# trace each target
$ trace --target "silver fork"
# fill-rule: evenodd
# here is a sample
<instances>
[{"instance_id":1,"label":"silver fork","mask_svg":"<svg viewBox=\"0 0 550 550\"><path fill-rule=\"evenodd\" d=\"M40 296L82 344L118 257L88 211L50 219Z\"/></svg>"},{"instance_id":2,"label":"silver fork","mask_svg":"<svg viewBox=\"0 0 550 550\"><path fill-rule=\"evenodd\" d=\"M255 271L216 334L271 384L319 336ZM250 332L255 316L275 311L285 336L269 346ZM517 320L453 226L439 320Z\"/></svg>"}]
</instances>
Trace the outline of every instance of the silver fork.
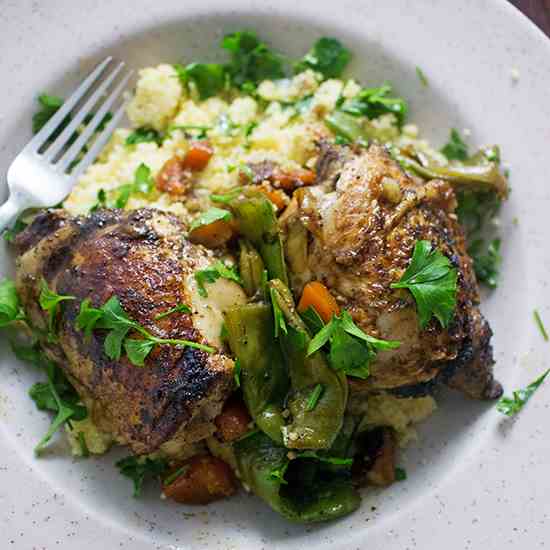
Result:
<instances>
[{"instance_id":1,"label":"silver fork","mask_svg":"<svg viewBox=\"0 0 550 550\"><path fill-rule=\"evenodd\" d=\"M109 94L109 89L124 67L123 61L111 67L113 59L108 57L96 67L54 115L14 159L7 172L7 181L9 189L9 198L0 208L0 231L10 226L23 211L32 207L47 207L56 205L66 197L79 177L98 156L123 116L128 99L123 100L119 107L113 112L112 117L101 131L96 130L126 88L132 72L127 72ZM70 122L52 142L51 137L75 106L96 86L82 107L73 112ZM71 145L70 140L86 117L95 111L94 115ZM95 138L79 161L78 157L95 134Z\"/></svg>"}]
</instances>

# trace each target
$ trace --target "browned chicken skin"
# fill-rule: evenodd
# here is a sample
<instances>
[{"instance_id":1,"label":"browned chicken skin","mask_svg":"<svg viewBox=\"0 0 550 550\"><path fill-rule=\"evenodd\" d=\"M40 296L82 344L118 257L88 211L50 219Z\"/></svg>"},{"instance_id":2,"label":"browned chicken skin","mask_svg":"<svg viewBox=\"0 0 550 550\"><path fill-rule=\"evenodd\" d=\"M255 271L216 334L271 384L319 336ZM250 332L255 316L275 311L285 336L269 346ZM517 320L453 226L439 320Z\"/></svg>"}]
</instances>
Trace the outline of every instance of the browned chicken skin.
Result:
<instances>
[{"instance_id":1,"label":"browned chicken skin","mask_svg":"<svg viewBox=\"0 0 550 550\"><path fill-rule=\"evenodd\" d=\"M294 290L299 293L308 280L321 280L336 297L341 306L349 310L357 324L370 335L401 341L402 345L396 350L380 352L371 366L371 376L366 380L352 380L357 389L399 391L410 386L429 384L441 376L446 383L473 398L492 399L501 395L502 387L493 379L492 366L491 331L478 309L479 297L472 261L467 254L464 235L455 215L456 201L454 192L449 183L440 180L424 181L409 177L380 145L371 145L367 150L321 143L317 169L317 186L297 190L292 202L281 219ZM414 300L408 291L390 289L391 283L398 281L409 264L417 240L426 240L448 257L459 272L456 313L448 329L443 329L434 318L423 331L419 327Z\"/></svg>"},{"instance_id":2,"label":"browned chicken skin","mask_svg":"<svg viewBox=\"0 0 550 550\"><path fill-rule=\"evenodd\" d=\"M213 419L219 412L232 387L233 360L218 352L212 353L169 345L155 346L142 368L132 365L124 354L119 361L110 360L103 351L105 331L94 331L89 341L74 325L82 299L90 298L93 307L100 307L115 294L127 314L157 337L185 339L206 344L212 343L196 328L193 315L180 312L155 321L155 316L179 304L194 305L189 289L192 274L209 263L206 250L184 240L184 229L177 219L166 213L145 209L131 212L103 210L84 218L72 218L61 210L41 213L17 239L17 288L34 327L46 328L46 315L39 307L40 280L44 278L51 289L59 294L75 296L77 300L64 302L59 319L59 343L46 345L48 352L63 368L83 398L97 414L102 428L113 433L119 442L128 444L135 453L149 453L167 441L178 439L187 443L203 439L214 431Z\"/></svg>"}]
</instances>

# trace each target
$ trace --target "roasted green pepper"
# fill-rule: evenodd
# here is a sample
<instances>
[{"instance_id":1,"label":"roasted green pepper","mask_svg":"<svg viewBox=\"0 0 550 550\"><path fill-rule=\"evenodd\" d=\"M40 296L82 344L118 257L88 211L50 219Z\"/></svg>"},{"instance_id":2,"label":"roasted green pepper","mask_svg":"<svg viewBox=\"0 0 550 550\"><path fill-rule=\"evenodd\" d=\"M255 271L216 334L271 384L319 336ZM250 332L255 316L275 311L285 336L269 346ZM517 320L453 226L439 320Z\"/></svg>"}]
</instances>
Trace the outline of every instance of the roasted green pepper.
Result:
<instances>
[{"instance_id":1,"label":"roasted green pepper","mask_svg":"<svg viewBox=\"0 0 550 550\"><path fill-rule=\"evenodd\" d=\"M230 202L230 206L237 221L240 233L258 250L265 264L270 279L277 278L288 284L288 279L286 269L281 236L279 231L277 219L271 202L263 195L252 193L248 196L240 197Z\"/></svg>"},{"instance_id":2,"label":"roasted green pepper","mask_svg":"<svg viewBox=\"0 0 550 550\"><path fill-rule=\"evenodd\" d=\"M286 323L286 332L279 331L279 340L288 365L291 382L291 390L287 399L287 407L291 414L291 422L283 428L283 438L286 446L295 449L327 449L331 447L342 426L348 395L348 386L345 374L330 368L321 352L308 356L307 349L310 337L307 327L296 311L292 295L287 287L279 280L269 281L270 292L273 301L281 311ZM320 384L322 392L312 405L312 394Z\"/></svg>"},{"instance_id":3,"label":"roasted green pepper","mask_svg":"<svg viewBox=\"0 0 550 550\"><path fill-rule=\"evenodd\" d=\"M279 346L274 337L274 328L271 309L267 304L255 303L229 309L224 317L230 348L241 364L240 381L244 399L249 411L259 428L275 441L282 443L282 431L285 421L282 415L283 405L289 386L289 380L286 365Z\"/></svg>"},{"instance_id":4,"label":"roasted green pepper","mask_svg":"<svg viewBox=\"0 0 550 550\"><path fill-rule=\"evenodd\" d=\"M296 459L289 462L287 449L276 444L264 434L258 433L234 443L235 454L241 480L257 495L288 520L300 523L308 523L326 521L346 515L356 510L360 504L360 496L352 487L348 468L346 472L335 473L320 467L315 459Z\"/></svg>"},{"instance_id":5,"label":"roasted green pepper","mask_svg":"<svg viewBox=\"0 0 550 550\"><path fill-rule=\"evenodd\" d=\"M255 295L261 287L264 269L264 264L260 255L250 243L244 239L240 239L239 244L240 249L239 260L239 270L243 283L244 290L249 297L251 297Z\"/></svg>"}]
</instances>

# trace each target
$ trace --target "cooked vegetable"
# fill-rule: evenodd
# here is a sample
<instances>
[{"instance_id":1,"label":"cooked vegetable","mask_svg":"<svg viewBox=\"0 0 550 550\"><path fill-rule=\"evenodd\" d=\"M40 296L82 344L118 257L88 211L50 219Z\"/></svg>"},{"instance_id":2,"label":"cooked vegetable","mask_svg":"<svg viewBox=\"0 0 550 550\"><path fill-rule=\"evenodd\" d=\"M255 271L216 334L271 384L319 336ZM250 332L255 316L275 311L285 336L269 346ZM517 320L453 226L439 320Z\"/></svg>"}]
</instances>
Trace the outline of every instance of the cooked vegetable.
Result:
<instances>
[{"instance_id":1,"label":"cooked vegetable","mask_svg":"<svg viewBox=\"0 0 550 550\"><path fill-rule=\"evenodd\" d=\"M295 73L301 72L309 68L322 74L326 79L331 78L336 78L340 76L351 59L351 52L346 48L336 38L322 37L317 41L309 52L299 61L294 66Z\"/></svg>"},{"instance_id":2,"label":"cooked vegetable","mask_svg":"<svg viewBox=\"0 0 550 550\"><path fill-rule=\"evenodd\" d=\"M190 227L189 237L190 241L196 244L202 244L207 247L214 248L222 245L229 241L234 235L234 227L231 222L233 217L230 211L214 207L199 215L193 222Z\"/></svg>"},{"instance_id":3,"label":"cooked vegetable","mask_svg":"<svg viewBox=\"0 0 550 550\"><path fill-rule=\"evenodd\" d=\"M154 129L149 127L139 127L129 134L124 143L128 146L135 145L141 143L153 142L159 145L162 143L162 137L160 133Z\"/></svg>"},{"instance_id":4,"label":"cooked vegetable","mask_svg":"<svg viewBox=\"0 0 550 550\"><path fill-rule=\"evenodd\" d=\"M355 143L365 146L372 140L376 140L383 143L391 139L396 131L383 128L376 128L366 120L362 121L354 116L342 111L335 111L325 117L325 123L330 130L337 136L337 140L342 144Z\"/></svg>"},{"instance_id":5,"label":"cooked vegetable","mask_svg":"<svg viewBox=\"0 0 550 550\"><path fill-rule=\"evenodd\" d=\"M331 366L335 371L340 371L349 376L366 379L370 374L369 365L379 350L395 349L400 346L400 342L378 339L363 332L360 328L356 326L349 312L343 311L340 316L333 315L329 323L320 329L309 343L307 350L308 355L314 354L328 343L330 347L328 358Z\"/></svg>"},{"instance_id":6,"label":"cooked vegetable","mask_svg":"<svg viewBox=\"0 0 550 550\"><path fill-rule=\"evenodd\" d=\"M186 85L192 80L198 92L200 99L204 100L216 95L224 89L226 79L224 66L219 64L192 63L185 66L177 64L173 66L176 71L181 82Z\"/></svg>"},{"instance_id":7,"label":"cooked vegetable","mask_svg":"<svg viewBox=\"0 0 550 550\"><path fill-rule=\"evenodd\" d=\"M391 283L391 288L406 288L412 293L417 305L417 312L420 326L424 329L432 317L435 316L443 328L447 328L454 314L456 304L457 282L457 269L452 267L449 259L437 250L432 250L431 242L422 240L416 242L411 261L398 283Z\"/></svg>"},{"instance_id":8,"label":"cooked vegetable","mask_svg":"<svg viewBox=\"0 0 550 550\"><path fill-rule=\"evenodd\" d=\"M511 417L518 413L526 404L536 391L542 384L550 373L550 369L548 369L539 377L525 388L513 392L512 397L502 397L497 404L497 410L502 413L510 417Z\"/></svg>"},{"instance_id":9,"label":"cooked vegetable","mask_svg":"<svg viewBox=\"0 0 550 550\"><path fill-rule=\"evenodd\" d=\"M76 325L78 329L83 330L89 334L93 329L101 329L109 331L104 341L104 351L108 358L115 360L120 360L123 345L130 362L136 366L144 366L144 361L152 350L155 345L170 345L196 348L210 353L215 351L209 346L188 340L155 337L138 323L130 319L122 307L117 297L113 296L100 308L91 308L88 302L82 301L79 314L76 319ZM130 331L139 333L143 338L139 339L128 338Z\"/></svg>"},{"instance_id":10,"label":"cooked vegetable","mask_svg":"<svg viewBox=\"0 0 550 550\"><path fill-rule=\"evenodd\" d=\"M283 251L282 241L273 207L270 201L263 196L255 194L241 198L237 198L230 203L231 208L237 222L240 232L259 252L264 262L270 279L279 278L284 284L288 284L288 280Z\"/></svg>"},{"instance_id":11,"label":"cooked vegetable","mask_svg":"<svg viewBox=\"0 0 550 550\"><path fill-rule=\"evenodd\" d=\"M11 279L5 278L0 281L0 328L6 326L14 321L25 319L25 315L21 307L15 284Z\"/></svg>"},{"instance_id":12,"label":"cooked vegetable","mask_svg":"<svg viewBox=\"0 0 550 550\"><path fill-rule=\"evenodd\" d=\"M232 215L230 211L225 209L221 209L216 207L213 207L200 214L192 223L190 227L190 232L192 232L199 227L209 225L218 220L228 221L232 219Z\"/></svg>"},{"instance_id":13,"label":"cooked vegetable","mask_svg":"<svg viewBox=\"0 0 550 550\"><path fill-rule=\"evenodd\" d=\"M543 338L545 341L549 341L549 337L541 317L538 311L538 310L535 309L533 313L535 321Z\"/></svg>"},{"instance_id":14,"label":"cooked vegetable","mask_svg":"<svg viewBox=\"0 0 550 550\"><path fill-rule=\"evenodd\" d=\"M258 433L234 443L234 448L241 479L257 495L288 520L300 523L308 523L326 521L346 515L356 510L360 504L360 495L353 489L347 469L338 474L331 470L323 468L322 464L314 458L300 458L290 461L287 456L288 450L281 446L274 444L272 440L262 433Z\"/></svg>"},{"instance_id":15,"label":"cooked vegetable","mask_svg":"<svg viewBox=\"0 0 550 550\"><path fill-rule=\"evenodd\" d=\"M286 205L288 201L287 197L282 190L277 189L273 189L267 188L263 186L259 186L257 189L260 193L264 194L274 205L277 211L282 210Z\"/></svg>"},{"instance_id":16,"label":"cooked vegetable","mask_svg":"<svg viewBox=\"0 0 550 550\"><path fill-rule=\"evenodd\" d=\"M168 464L166 460L160 458L152 459L148 457L144 458L133 456L128 456L116 462L116 466L122 475L129 478L133 481L133 496L137 498L141 495L143 484L147 478L160 478L168 469Z\"/></svg>"},{"instance_id":17,"label":"cooked vegetable","mask_svg":"<svg viewBox=\"0 0 550 550\"><path fill-rule=\"evenodd\" d=\"M205 287L205 283L212 283L220 278L224 278L235 282L238 284L242 284L242 280L235 267L226 265L223 261L219 260L211 266L205 269L197 271L194 276L198 286L198 291L201 296L207 297L208 293Z\"/></svg>"},{"instance_id":18,"label":"cooked vegetable","mask_svg":"<svg viewBox=\"0 0 550 550\"><path fill-rule=\"evenodd\" d=\"M390 113L395 115L400 126L404 123L408 110L407 104L403 98L394 97L390 97L392 90L390 84L386 84L377 88L369 88L361 90L355 97L342 103L340 110L348 114L355 116L365 116L371 120L385 114Z\"/></svg>"},{"instance_id":19,"label":"cooked vegetable","mask_svg":"<svg viewBox=\"0 0 550 550\"><path fill-rule=\"evenodd\" d=\"M239 439L250 430L251 417L243 401L236 397L231 397L225 404L221 413L216 417L214 422L217 428L217 433L223 442L231 442Z\"/></svg>"},{"instance_id":20,"label":"cooked vegetable","mask_svg":"<svg viewBox=\"0 0 550 550\"><path fill-rule=\"evenodd\" d=\"M230 467L222 460L213 456L203 455L193 457L184 463L185 468L179 467L180 475L164 485L163 492L167 497L184 504L199 505L207 504L216 500L227 497L235 493L236 489L236 480Z\"/></svg>"},{"instance_id":21,"label":"cooked vegetable","mask_svg":"<svg viewBox=\"0 0 550 550\"><path fill-rule=\"evenodd\" d=\"M314 281L306 284L303 290L302 295L297 308L300 313L307 311L311 307L314 309L325 323L329 323L333 316L340 314L340 309L335 299L326 287L320 282Z\"/></svg>"},{"instance_id":22,"label":"cooked vegetable","mask_svg":"<svg viewBox=\"0 0 550 550\"><path fill-rule=\"evenodd\" d=\"M229 309L225 315L225 323L227 330L229 346L241 365L240 380L244 400L251 415L258 427L276 442L282 442L281 428L286 424L283 415L283 403L289 387L288 372L281 351L273 336L274 332L273 322L270 305L254 303Z\"/></svg>"},{"instance_id":23,"label":"cooked vegetable","mask_svg":"<svg viewBox=\"0 0 550 550\"><path fill-rule=\"evenodd\" d=\"M457 130L455 128L451 129L449 141L440 151L450 160L456 160L463 161L467 160L469 155L467 146L461 138Z\"/></svg>"},{"instance_id":24,"label":"cooked vegetable","mask_svg":"<svg viewBox=\"0 0 550 550\"><path fill-rule=\"evenodd\" d=\"M367 479L369 483L378 486L387 486L393 483L396 478L395 458L396 450L396 446L395 439L392 432L389 428L383 428L382 444L378 451L376 456L367 474Z\"/></svg>"},{"instance_id":25,"label":"cooked vegetable","mask_svg":"<svg viewBox=\"0 0 550 550\"><path fill-rule=\"evenodd\" d=\"M242 283L246 293L250 297L255 295L261 287L264 270L264 264L260 255L249 242L244 239L239 239L239 246L240 250L239 259L239 271L241 275Z\"/></svg>"},{"instance_id":26,"label":"cooked vegetable","mask_svg":"<svg viewBox=\"0 0 550 550\"><path fill-rule=\"evenodd\" d=\"M290 290L279 280L275 279L269 282L272 299L282 312L288 329L279 333L279 340L288 366L291 383L291 390L287 399L287 407L291 414L290 423L283 427L284 442L287 447L295 449L328 449L333 443L342 426L348 395L348 385L344 374L329 367L321 353L308 354L308 346L310 339L307 327L295 310L294 302ZM309 408L309 401L312 392L319 383L323 386L323 392L319 397L314 408Z\"/></svg>"},{"instance_id":27,"label":"cooked vegetable","mask_svg":"<svg viewBox=\"0 0 550 550\"><path fill-rule=\"evenodd\" d=\"M183 162L184 168L187 168L193 171L200 171L204 170L213 154L213 150L210 144L206 141L197 141L192 143L184 158Z\"/></svg>"}]
</instances>

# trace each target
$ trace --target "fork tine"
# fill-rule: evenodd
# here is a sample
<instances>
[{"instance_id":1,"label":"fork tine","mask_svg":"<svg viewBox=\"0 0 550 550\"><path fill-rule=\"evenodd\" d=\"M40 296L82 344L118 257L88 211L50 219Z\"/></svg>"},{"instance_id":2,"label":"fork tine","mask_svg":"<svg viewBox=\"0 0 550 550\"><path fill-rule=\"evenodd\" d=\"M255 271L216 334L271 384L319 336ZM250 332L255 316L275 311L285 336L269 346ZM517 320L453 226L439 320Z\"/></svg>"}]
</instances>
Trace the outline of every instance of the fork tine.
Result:
<instances>
[{"instance_id":1,"label":"fork tine","mask_svg":"<svg viewBox=\"0 0 550 550\"><path fill-rule=\"evenodd\" d=\"M130 100L130 98L126 98L114 114L112 118L82 159L70 175L71 179L75 180L79 178L80 176L96 158L105 145L118 124L124 115L126 106Z\"/></svg>"},{"instance_id":2,"label":"fork tine","mask_svg":"<svg viewBox=\"0 0 550 550\"><path fill-rule=\"evenodd\" d=\"M87 77L71 96L67 99L56 113L27 145L23 150L27 152L33 152L38 151L41 147L90 88L112 60L110 55Z\"/></svg>"},{"instance_id":3,"label":"fork tine","mask_svg":"<svg viewBox=\"0 0 550 550\"><path fill-rule=\"evenodd\" d=\"M81 108L79 108L71 121L56 139L48 148L43 155L46 161L51 162L71 137L77 129L83 122L85 118L92 110L98 101L104 94L115 78L121 71L125 64L124 62L120 62L98 87Z\"/></svg>"},{"instance_id":4,"label":"fork tine","mask_svg":"<svg viewBox=\"0 0 550 550\"><path fill-rule=\"evenodd\" d=\"M133 73L131 70L124 77L97 111L83 131L69 148L58 161L55 166L63 173L77 157L83 147L89 140L95 132L109 110L125 89L127 84ZM99 140L102 134L96 138ZM106 129L111 125L109 124Z\"/></svg>"}]
</instances>

